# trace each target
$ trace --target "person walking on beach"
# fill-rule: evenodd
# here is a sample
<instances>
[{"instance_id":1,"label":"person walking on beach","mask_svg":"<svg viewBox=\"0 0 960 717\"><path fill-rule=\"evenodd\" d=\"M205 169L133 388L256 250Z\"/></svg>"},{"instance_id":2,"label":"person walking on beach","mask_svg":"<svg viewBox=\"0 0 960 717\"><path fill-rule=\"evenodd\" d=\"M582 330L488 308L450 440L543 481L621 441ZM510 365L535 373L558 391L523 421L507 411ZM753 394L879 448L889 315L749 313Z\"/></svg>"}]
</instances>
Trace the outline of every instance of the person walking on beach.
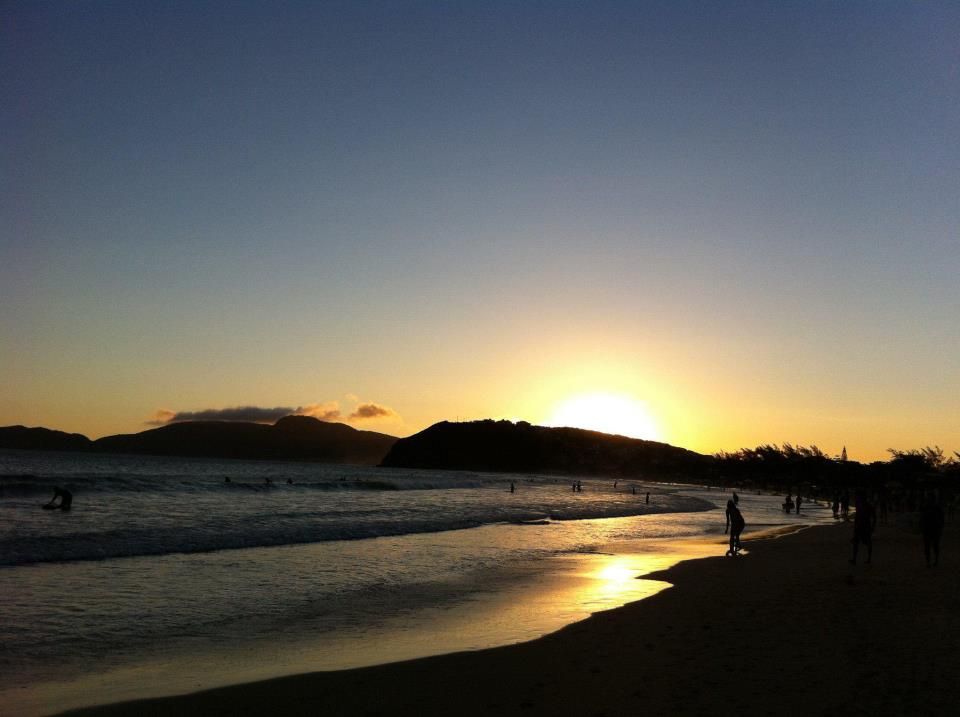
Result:
<instances>
[{"instance_id":1,"label":"person walking on beach","mask_svg":"<svg viewBox=\"0 0 960 717\"><path fill-rule=\"evenodd\" d=\"M867 565L872 561L872 534L876 524L876 513L865 492L861 490L856 493L856 512L854 517L853 554L850 563L856 566L858 555L859 546L862 542L867 547Z\"/></svg>"},{"instance_id":2,"label":"person walking on beach","mask_svg":"<svg viewBox=\"0 0 960 717\"><path fill-rule=\"evenodd\" d=\"M935 493L931 491L926 497L921 512L920 525L924 543L924 550L927 567L931 567L931 552L933 555L933 567L939 563L940 543L944 525L944 512L942 506Z\"/></svg>"},{"instance_id":3,"label":"person walking on beach","mask_svg":"<svg viewBox=\"0 0 960 717\"><path fill-rule=\"evenodd\" d=\"M515 493L515 485L513 481L511 481L510 484L510 489L509 489L511 494Z\"/></svg>"}]
</instances>

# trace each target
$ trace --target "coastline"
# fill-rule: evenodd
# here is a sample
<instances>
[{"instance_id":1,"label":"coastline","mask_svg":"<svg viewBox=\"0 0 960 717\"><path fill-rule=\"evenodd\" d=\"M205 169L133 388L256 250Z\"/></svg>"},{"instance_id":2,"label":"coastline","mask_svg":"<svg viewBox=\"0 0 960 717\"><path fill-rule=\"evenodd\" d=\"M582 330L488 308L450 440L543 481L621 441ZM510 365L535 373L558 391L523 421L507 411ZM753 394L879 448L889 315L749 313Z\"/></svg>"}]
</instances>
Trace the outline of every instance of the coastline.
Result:
<instances>
[{"instance_id":1,"label":"coastline","mask_svg":"<svg viewBox=\"0 0 960 717\"><path fill-rule=\"evenodd\" d=\"M755 536L748 541L748 555L735 559L721 557L683 561L664 572L644 575L643 580L663 580L674 586L647 598L591 617L531 642L342 671L309 673L176 696L86 708L63 714L78 715L363 714L476 715L503 714L543 715L700 714L714 713L721 704L741 714L832 714L850 710L883 714L949 712L955 704L951 685L960 661L952 651L960 632L955 596L960 593L960 577L954 569L959 538L955 525L949 525L944 536L944 560L938 568L925 568L921 540L909 515L899 515L897 523L879 527L872 565L848 566L850 526L819 526L781 537Z\"/></svg>"}]
</instances>

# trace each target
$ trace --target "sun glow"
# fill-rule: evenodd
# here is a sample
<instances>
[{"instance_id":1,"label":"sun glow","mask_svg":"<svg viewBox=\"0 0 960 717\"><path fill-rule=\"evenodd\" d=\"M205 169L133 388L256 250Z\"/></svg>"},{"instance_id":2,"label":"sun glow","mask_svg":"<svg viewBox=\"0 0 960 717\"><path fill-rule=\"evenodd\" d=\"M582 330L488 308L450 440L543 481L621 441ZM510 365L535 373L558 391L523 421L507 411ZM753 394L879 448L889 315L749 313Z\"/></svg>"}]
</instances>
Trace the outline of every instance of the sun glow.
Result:
<instances>
[{"instance_id":1,"label":"sun glow","mask_svg":"<svg viewBox=\"0 0 960 717\"><path fill-rule=\"evenodd\" d=\"M589 393L571 397L558 404L547 421L548 425L574 427L651 440L660 440L660 432L656 422L643 402L621 394L597 393Z\"/></svg>"}]
</instances>

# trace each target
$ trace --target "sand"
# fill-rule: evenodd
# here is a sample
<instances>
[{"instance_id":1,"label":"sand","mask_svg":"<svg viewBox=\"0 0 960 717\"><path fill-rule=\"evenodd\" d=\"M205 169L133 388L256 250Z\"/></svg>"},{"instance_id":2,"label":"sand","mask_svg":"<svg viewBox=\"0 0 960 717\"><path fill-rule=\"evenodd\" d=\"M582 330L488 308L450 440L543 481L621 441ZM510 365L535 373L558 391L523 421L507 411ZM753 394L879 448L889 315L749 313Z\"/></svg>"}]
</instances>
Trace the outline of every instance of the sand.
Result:
<instances>
[{"instance_id":1,"label":"sand","mask_svg":"<svg viewBox=\"0 0 960 717\"><path fill-rule=\"evenodd\" d=\"M926 568L915 516L898 516L897 524L878 528L872 565L849 566L851 525L825 526L782 537L750 540L746 557L691 560L650 578L664 579L675 586L643 601L599 614L534 642L360 669L293 676L179 696L73 711L70 715L370 715L552 715L622 716L644 714L774 715L789 714L956 714L960 667L960 549L960 530L950 525L944 537L944 558L939 567Z\"/></svg>"}]
</instances>

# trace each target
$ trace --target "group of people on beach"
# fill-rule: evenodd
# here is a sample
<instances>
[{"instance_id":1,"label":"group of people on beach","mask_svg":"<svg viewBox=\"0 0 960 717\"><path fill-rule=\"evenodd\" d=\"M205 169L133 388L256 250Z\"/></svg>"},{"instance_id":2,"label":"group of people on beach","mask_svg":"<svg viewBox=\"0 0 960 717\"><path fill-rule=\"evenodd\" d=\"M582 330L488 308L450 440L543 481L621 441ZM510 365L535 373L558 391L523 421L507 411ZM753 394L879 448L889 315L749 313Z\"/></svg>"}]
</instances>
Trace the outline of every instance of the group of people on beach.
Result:
<instances>
[{"instance_id":1,"label":"group of people on beach","mask_svg":"<svg viewBox=\"0 0 960 717\"><path fill-rule=\"evenodd\" d=\"M919 519L920 532L923 538L925 559L928 567L936 566L939 561L941 541L945 522L945 512L937 491L929 490L923 493ZM872 562L873 537L878 521L878 514L874 503L865 490L857 490L855 498L855 507L853 515L852 555L849 561L851 565L857 565L861 545L866 548L866 564ZM725 534L729 533L729 548L726 555L735 557L741 550L740 537L746 523L739 509L739 496L734 491L732 498L727 501ZM832 506L834 518L841 516L847 521L849 513L849 491L842 494L836 492ZM796 514L800 512L801 499L798 492L795 503L789 492L782 508L789 513L795 506ZM886 502L880 499L884 509L882 522L886 523Z\"/></svg>"},{"instance_id":2,"label":"group of people on beach","mask_svg":"<svg viewBox=\"0 0 960 717\"><path fill-rule=\"evenodd\" d=\"M936 491L930 490L923 494L919 514L919 525L923 540L925 560L928 567L936 566L939 561L941 540L945 522L945 516L942 503ZM866 491L861 490L856 493L853 536L852 540L853 550L850 564L857 564L859 547L862 543L867 549L866 564L872 560L873 534L878 522L877 511ZM886 509L881 512L882 522L886 522Z\"/></svg>"},{"instance_id":3,"label":"group of people on beach","mask_svg":"<svg viewBox=\"0 0 960 717\"><path fill-rule=\"evenodd\" d=\"M795 501L793 498L791 493L788 493L782 506L784 512L789 514L795 509L796 514L800 515L801 507L803 502L800 493L798 492Z\"/></svg>"}]
</instances>

